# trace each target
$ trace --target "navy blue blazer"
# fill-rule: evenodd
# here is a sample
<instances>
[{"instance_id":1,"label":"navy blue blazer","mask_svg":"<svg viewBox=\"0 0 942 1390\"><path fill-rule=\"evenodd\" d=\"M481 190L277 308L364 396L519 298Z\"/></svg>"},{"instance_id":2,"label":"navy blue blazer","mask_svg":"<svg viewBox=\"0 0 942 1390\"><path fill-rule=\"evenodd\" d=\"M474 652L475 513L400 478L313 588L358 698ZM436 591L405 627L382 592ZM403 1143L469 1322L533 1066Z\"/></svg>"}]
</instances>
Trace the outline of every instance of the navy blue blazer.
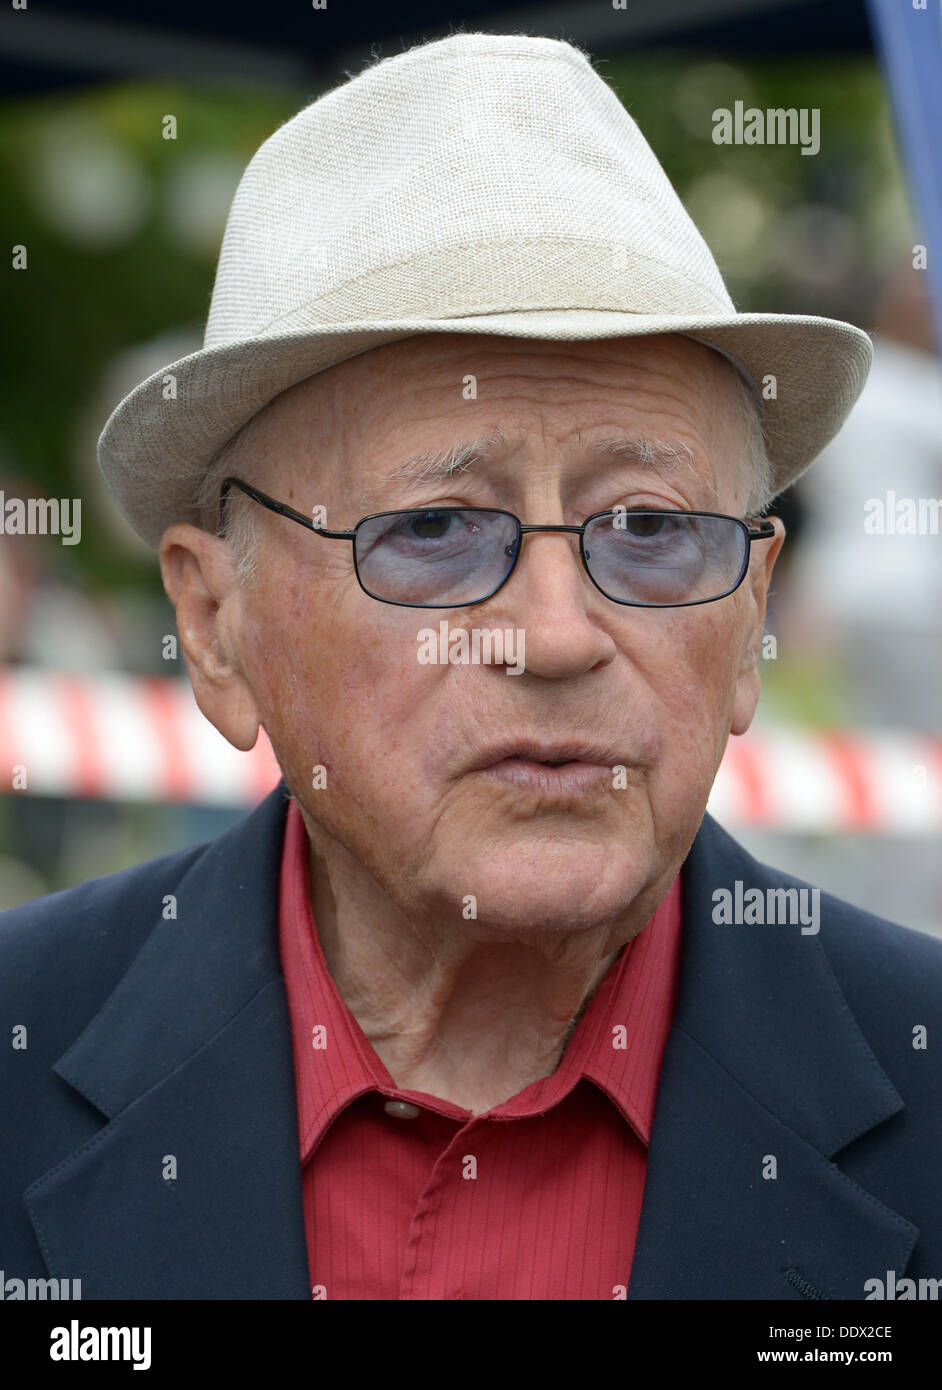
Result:
<instances>
[{"instance_id":1,"label":"navy blue blazer","mask_svg":"<svg viewBox=\"0 0 942 1390\"><path fill-rule=\"evenodd\" d=\"M291 1036L277 934L278 873L287 799L283 783L254 812L218 839L20 906L0 917L0 1267L7 1278L81 1278L83 1299L309 1299ZM803 934L797 925L719 925L712 919L716 888L806 886L755 861L707 815L685 862L681 982L660 1080L629 1299L864 1299L866 1280L942 1277L942 943L821 894L821 931ZM176 1157L177 1178L163 1178L167 1155ZM918 1027L926 1028L926 1048L912 1046Z\"/></svg>"}]
</instances>

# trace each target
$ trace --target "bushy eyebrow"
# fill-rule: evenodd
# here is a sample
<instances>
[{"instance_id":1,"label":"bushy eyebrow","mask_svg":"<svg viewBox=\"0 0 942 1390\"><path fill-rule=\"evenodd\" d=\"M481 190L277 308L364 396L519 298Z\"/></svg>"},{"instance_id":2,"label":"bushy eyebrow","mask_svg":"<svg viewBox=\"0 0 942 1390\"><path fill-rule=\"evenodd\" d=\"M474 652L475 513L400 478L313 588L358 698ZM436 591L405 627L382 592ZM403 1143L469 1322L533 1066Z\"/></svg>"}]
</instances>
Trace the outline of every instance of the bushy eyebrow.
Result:
<instances>
[{"instance_id":1,"label":"bushy eyebrow","mask_svg":"<svg viewBox=\"0 0 942 1390\"><path fill-rule=\"evenodd\" d=\"M699 482L705 482L715 500L719 498L715 474L708 458L704 456L705 472L698 468L698 455L690 445L683 441L673 441L656 438L632 437L626 438L617 436L596 441L591 447L594 455L649 468L658 474L671 472L679 468L686 469Z\"/></svg>"},{"instance_id":2,"label":"bushy eyebrow","mask_svg":"<svg viewBox=\"0 0 942 1390\"><path fill-rule=\"evenodd\" d=\"M443 479L468 471L474 464L489 457L498 450L507 447L510 442L505 432L498 427L485 434L437 452L427 451L401 461L392 471L381 476L379 485L359 494L359 505L364 508L373 505L393 484L401 483L405 492L418 487L430 478Z\"/></svg>"},{"instance_id":3,"label":"bushy eyebrow","mask_svg":"<svg viewBox=\"0 0 942 1390\"><path fill-rule=\"evenodd\" d=\"M386 484L406 480L407 486L416 486L430 477L449 477L457 473L467 471L474 463L484 460L499 449L508 447L509 441L505 432L496 427L493 431L436 453L426 452L403 461L391 473L383 475L382 482Z\"/></svg>"},{"instance_id":4,"label":"bushy eyebrow","mask_svg":"<svg viewBox=\"0 0 942 1390\"><path fill-rule=\"evenodd\" d=\"M378 485L360 495L359 504L365 508L370 506L394 484L402 484L404 492L417 488L430 479L445 479L468 471L477 463L485 461L498 451L516 444L498 427L485 434L437 452L429 451L403 460L389 473L382 475ZM589 449L593 456L641 466L659 472L669 472L683 466L699 477L696 453L688 444L651 438L614 436L593 442Z\"/></svg>"}]
</instances>

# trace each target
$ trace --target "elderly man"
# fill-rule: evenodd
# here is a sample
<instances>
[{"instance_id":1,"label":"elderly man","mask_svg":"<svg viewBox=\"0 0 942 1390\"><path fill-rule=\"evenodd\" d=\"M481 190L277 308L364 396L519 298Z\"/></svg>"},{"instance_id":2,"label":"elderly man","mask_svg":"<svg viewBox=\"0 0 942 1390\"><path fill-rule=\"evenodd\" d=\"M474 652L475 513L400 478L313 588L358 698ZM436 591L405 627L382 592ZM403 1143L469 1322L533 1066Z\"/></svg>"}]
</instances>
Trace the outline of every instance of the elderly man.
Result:
<instances>
[{"instance_id":1,"label":"elderly man","mask_svg":"<svg viewBox=\"0 0 942 1390\"><path fill-rule=\"evenodd\" d=\"M229 216L204 349L145 382L115 412L100 441L101 467L131 522L156 547L199 708L237 749L268 733L285 780L253 814L220 839L7 913L0 939L7 1016L30 1040L4 1062L4 1266L8 1276L81 1278L84 1297L411 1299L867 1299L942 1274L938 1203L940 946L756 863L704 813L728 737L747 731L759 696L757 657L782 522L757 517L835 434L865 380L870 343L853 327L815 318L736 314L711 256L630 117L581 52L555 40L469 34L424 46L371 67L285 124L251 161Z\"/></svg>"}]
</instances>

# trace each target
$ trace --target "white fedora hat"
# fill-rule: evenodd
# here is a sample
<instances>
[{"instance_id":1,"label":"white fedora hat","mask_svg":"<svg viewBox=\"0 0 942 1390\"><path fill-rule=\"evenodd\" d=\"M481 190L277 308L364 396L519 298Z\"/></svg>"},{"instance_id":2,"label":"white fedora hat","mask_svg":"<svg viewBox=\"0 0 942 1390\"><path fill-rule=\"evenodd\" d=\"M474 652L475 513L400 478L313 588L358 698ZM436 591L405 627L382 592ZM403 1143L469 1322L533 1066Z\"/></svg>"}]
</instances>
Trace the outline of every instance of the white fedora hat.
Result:
<instances>
[{"instance_id":1,"label":"white fedora hat","mask_svg":"<svg viewBox=\"0 0 942 1390\"><path fill-rule=\"evenodd\" d=\"M774 375L777 395L764 402L766 432L776 492L795 480L836 434L863 388L873 355L868 334L849 324L816 316L737 313L712 255L632 117L583 52L564 42L542 37L463 32L380 61L303 109L275 132L252 157L236 191L224 235L202 350L171 363L138 386L113 411L98 441L98 460L111 492L137 532L153 546L173 521L199 522L197 496L208 465L222 444L276 395L317 372L377 346L431 332L494 334L533 339L581 340L664 333L688 334L730 357L754 385Z\"/></svg>"}]
</instances>

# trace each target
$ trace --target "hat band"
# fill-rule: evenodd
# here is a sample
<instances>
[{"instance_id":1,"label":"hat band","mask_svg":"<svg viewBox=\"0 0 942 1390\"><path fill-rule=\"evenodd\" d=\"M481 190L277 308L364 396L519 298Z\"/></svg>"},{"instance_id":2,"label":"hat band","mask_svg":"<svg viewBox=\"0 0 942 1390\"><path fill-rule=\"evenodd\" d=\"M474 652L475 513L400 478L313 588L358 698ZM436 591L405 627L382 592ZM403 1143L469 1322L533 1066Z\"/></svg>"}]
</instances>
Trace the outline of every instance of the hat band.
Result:
<instances>
[{"instance_id":1,"label":"hat band","mask_svg":"<svg viewBox=\"0 0 942 1390\"><path fill-rule=\"evenodd\" d=\"M244 308L224 317L211 314L203 347L209 348L253 337L279 336L297 330L335 324L370 324L404 319L433 320L518 311L574 309L618 312L650 316L735 316L735 308L728 294L691 276L689 265L683 268L627 245L580 238L555 239L546 237L469 243L417 253L407 259L359 274L316 296L308 297L263 324L249 323ZM703 269L709 272L706 252Z\"/></svg>"}]
</instances>

